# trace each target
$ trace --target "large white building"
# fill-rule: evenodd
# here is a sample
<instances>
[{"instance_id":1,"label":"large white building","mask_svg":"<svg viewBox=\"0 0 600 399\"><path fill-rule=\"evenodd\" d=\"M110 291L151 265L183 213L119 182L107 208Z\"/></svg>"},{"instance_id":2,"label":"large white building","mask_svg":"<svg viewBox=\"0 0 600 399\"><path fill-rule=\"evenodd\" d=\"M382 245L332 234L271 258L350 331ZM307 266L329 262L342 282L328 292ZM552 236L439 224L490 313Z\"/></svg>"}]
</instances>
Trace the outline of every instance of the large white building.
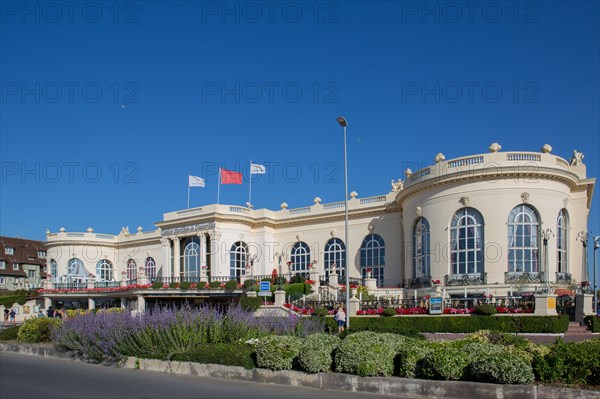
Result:
<instances>
[{"instance_id":1,"label":"large white building","mask_svg":"<svg viewBox=\"0 0 600 399\"><path fill-rule=\"evenodd\" d=\"M49 268L54 280L83 279L92 274L98 282L134 280L141 269L153 280L170 281L203 281L271 275L273 269L284 275L308 272L312 266L326 279L333 266L342 277L348 269L351 278L357 280L371 273L380 288L397 287L430 290L432 280L440 280L449 295L489 291L501 296L510 291L531 291L545 279L553 285L568 286L587 279L580 233L586 231L595 180L587 177L582 153L574 151L570 161L551 154L551 146L545 145L540 152L500 152L500 146L494 142L487 153L446 160L442 154L435 156L435 163L417 171L404 170L406 180L392 181L391 192L374 197L360 198L353 192L349 201L349 259L345 259L344 226L344 202L324 203L317 197L310 206L291 209L284 203L276 210L214 204L196 208L165 213L156 230L131 232L125 228L117 235L97 234L92 231L47 233Z\"/></svg>"}]
</instances>

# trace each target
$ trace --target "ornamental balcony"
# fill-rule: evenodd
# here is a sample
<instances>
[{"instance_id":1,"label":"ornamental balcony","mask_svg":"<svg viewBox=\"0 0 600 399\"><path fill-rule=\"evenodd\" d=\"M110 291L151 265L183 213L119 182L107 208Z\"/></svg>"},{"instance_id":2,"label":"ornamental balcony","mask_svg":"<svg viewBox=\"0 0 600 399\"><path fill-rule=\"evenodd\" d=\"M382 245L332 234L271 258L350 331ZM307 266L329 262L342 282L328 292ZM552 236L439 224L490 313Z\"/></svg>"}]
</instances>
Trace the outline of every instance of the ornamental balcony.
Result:
<instances>
[{"instance_id":1,"label":"ornamental balcony","mask_svg":"<svg viewBox=\"0 0 600 399\"><path fill-rule=\"evenodd\" d=\"M556 280L555 280L557 284L570 284L573 282L571 273L561 272L557 272L556 275Z\"/></svg>"},{"instance_id":2,"label":"ornamental balcony","mask_svg":"<svg viewBox=\"0 0 600 399\"><path fill-rule=\"evenodd\" d=\"M464 274L451 274L445 276L445 285L450 287L451 286L461 286L484 285L487 283L487 273L468 273Z\"/></svg>"},{"instance_id":3,"label":"ornamental balcony","mask_svg":"<svg viewBox=\"0 0 600 399\"><path fill-rule=\"evenodd\" d=\"M543 272L505 272L505 284L522 284L543 283Z\"/></svg>"}]
</instances>

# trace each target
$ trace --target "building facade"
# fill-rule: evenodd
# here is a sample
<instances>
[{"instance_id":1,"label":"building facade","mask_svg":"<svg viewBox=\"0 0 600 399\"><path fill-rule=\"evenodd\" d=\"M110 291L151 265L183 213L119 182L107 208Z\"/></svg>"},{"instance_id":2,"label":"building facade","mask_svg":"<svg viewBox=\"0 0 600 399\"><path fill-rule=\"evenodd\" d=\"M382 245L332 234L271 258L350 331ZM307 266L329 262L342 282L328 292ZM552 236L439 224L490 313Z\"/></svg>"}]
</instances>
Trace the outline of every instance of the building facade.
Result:
<instances>
[{"instance_id":1,"label":"building facade","mask_svg":"<svg viewBox=\"0 0 600 399\"><path fill-rule=\"evenodd\" d=\"M0 290L33 289L41 287L43 281L46 277L46 250L44 242L19 238L15 238L0 236Z\"/></svg>"},{"instance_id":2,"label":"building facade","mask_svg":"<svg viewBox=\"0 0 600 399\"><path fill-rule=\"evenodd\" d=\"M122 281L135 282L140 272L153 281L203 281L256 278L274 273L288 276L318 272L324 284L334 270L343 282L346 272L354 282L373 277L379 290L399 295L426 294L435 282L443 285L447 296L488 293L495 295L531 291L543 284L568 288L588 279L581 236L586 232L595 180L587 177L582 153L575 151L569 160L551 154L551 146L545 145L540 152L501 152L499 144L493 143L487 153L447 160L439 153L433 164L417 171L405 170L405 179L392 182L390 192L362 199L353 191L349 199L349 243L344 242L344 202L323 203L317 196L311 206L289 209L285 202L276 210L217 204L165 213L156 230L130 232L126 227L117 235L97 234L90 228L85 232L47 232L48 266L52 283L85 282L90 278L106 286Z\"/></svg>"}]
</instances>

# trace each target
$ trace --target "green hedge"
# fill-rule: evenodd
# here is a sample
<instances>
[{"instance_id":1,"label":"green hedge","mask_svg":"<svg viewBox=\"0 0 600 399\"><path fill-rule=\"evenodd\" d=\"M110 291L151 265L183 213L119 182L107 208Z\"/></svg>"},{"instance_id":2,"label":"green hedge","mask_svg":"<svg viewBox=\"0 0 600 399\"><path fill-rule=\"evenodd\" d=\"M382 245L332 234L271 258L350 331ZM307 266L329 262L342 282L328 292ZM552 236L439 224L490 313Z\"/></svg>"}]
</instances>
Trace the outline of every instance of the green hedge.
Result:
<instances>
[{"instance_id":1,"label":"green hedge","mask_svg":"<svg viewBox=\"0 0 600 399\"><path fill-rule=\"evenodd\" d=\"M2 305L6 308L8 308L12 307L14 303L18 303L19 305L23 305L28 300L28 296L26 295L11 295L7 296L0 296L0 305Z\"/></svg>"},{"instance_id":2,"label":"green hedge","mask_svg":"<svg viewBox=\"0 0 600 399\"><path fill-rule=\"evenodd\" d=\"M596 316L585 316L584 321L585 325L594 333L600 333L600 317Z\"/></svg>"},{"instance_id":3,"label":"green hedge","mask_svg":"<svg viewBox=\"0 0 600 399\"><path fill-rule=\"evenodd\" d=\"M294 336L285 336L271 335L260 339L256 347L256 354L257 364L259 367L274 370L287 370L292 369L300 353L302 346L302 340Z\"/></svg>"},{"instance_id":4,"label":"green hedge","mask_svg":"<svg viewBox=\"0 0 600 399\"><path fill-rule=\"evenodd\" d=\"M260 306L262 302L262 301L261 297L250 297L244 296L240 298L240 305L244 310L253 311L257 310Z\"/></svg>"},{"instance_id":5,"label":"green hedge","mask_svg":"<svg viewBox=\"0 0 600 399\"><path fill-rule=\"evenodd\" d=\"M238 282L235 280L230 280L225 283L225 289L228 290L236 290L237 288Z\"/></svg>"},{"instance_id":6,"label":"green hedge","mask_svg":"<svg viewBox=\"0 0 600 399\"><path fill-rule=\"evenodd\" d=\"M189 351L175 355L172 360L187 361L196 362L206 364L217 364L231 366L240 366L248 369L252 369L256 367L254 359L255 355L255 351L252 346L246 345L223 343L216 343L212 344L204 344Z\"/></svg>"},{"instance_id":7,"label":"green hedge","mask_svg":"<svg viewBox=\"0 0 600 399\"><path fill-rule=\"evenodd\" d=\"M16 340L18 335L18 333L20 326L11 326L6 328L0 329L0 341Z\"/></svg>"},{"instance_id":8,"label":"green hedge","mask_svg":"<svg viewBox=\"0 0 600 399\"><path fill-rule=\"evenodd\" d=\"M546 383L556 383L600 385L600 339L593 339L585 341L569 343L565 343L559 340L545 356L538 356L533 361L533 369L537 380Z\"/></svg>"},{"instance_id":9,"label":"green hedge","mask_svg":"<svg viewBox=\"0 0 600 399\"><path fill-rule=\"evenodd\" d=\"M495 316L491 317L481 316L429 316L411 317L407 316L391 317L351 317L350 322L351 332L366 331L401 334L406 335L416 331L424 333L446 332L453 333L467 333L482 330L492 330L517 333L563 333L567 331L569 321L568 316L512 316ZM337 325L333 319L327 318L327 324L329 331L337 331Z\"/></svg>"},{"instance_id":10,"label":"green hedge","mask_svg":"<svg viewBox=\"0 0 600 399\"><path fill-rule=\"evenodd\" d=\"M335 349L340 342L339 338L335 336L323 333L315 333L305 338L301 349L298 361L303 370L310 373L327 372L332 371L333 357L333 353Z\"/></svg>"},{"instance_id":11,"label":"green hedge","mask_svg":"<svg viewBox=\"0 0 600 399\"><path fill-rule=\"evenodd\" d=\"M44 342L50 342L51 338L50 331L51 327L56 327L62 325L62 320L60 319L43 317L36 317L25 320L18 332L17 338L19 341L31 343Z\"/></svg>"}]
</instances>

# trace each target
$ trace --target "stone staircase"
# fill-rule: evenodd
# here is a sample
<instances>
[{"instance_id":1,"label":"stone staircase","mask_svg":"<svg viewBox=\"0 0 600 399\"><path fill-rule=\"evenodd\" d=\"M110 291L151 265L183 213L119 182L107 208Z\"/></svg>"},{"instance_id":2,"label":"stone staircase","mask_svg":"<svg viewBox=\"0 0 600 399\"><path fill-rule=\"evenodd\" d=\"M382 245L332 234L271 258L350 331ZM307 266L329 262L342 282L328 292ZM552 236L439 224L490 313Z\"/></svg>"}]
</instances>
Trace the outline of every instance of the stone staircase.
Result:
<instances>
[{"instance_id":1,"label":"stone staircase","mask_svg":"<svg viewBox=\"0 0 600 399\"><path fill-rule=\"evenodd\" d=\"M569 324L568 329L564 336L576 336L589 335L589 339L595 336L585 325L582 325L578 322L569 322ZM580 337L583 338L585 337Z\"/></svg>"}]
</instances>

